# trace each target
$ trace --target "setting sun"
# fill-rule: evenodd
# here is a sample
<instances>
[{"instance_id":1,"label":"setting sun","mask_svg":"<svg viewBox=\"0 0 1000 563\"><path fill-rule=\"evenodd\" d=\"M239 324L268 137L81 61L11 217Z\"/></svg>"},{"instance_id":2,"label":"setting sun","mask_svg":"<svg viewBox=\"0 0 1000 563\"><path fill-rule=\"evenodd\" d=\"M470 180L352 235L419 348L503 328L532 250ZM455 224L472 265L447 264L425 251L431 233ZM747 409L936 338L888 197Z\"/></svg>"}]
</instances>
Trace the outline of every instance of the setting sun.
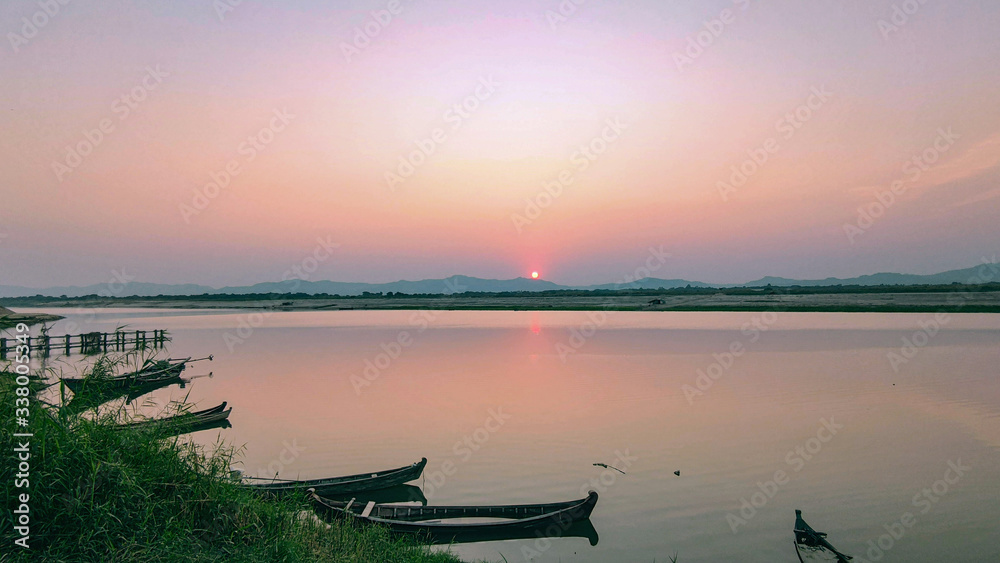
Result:
<instances>
[{"instance_id":1,"label":"setting sun","mask_svg":"<svg viewBox=\"0 0 1000 563\"><path fill-rule=\"evenodd\" d=\"M539 278L539 274L537 271L533 271L531 274L532 279L537 279Z\"/></svg>"}]
</instances>

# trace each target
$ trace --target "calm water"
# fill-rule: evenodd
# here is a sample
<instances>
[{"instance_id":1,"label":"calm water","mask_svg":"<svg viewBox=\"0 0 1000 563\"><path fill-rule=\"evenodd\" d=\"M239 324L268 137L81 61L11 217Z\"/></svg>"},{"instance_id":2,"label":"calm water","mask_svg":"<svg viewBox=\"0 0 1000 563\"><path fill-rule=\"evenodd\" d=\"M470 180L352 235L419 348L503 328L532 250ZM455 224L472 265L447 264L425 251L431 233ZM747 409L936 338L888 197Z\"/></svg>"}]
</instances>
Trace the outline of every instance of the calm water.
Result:
<instances>
[{"instance_id":1,"label":"calm water","mask_svg":"<svg viewBox=\"0 0 1000 563\"><path fill-rule=\"evenodd\" d=\"M601 497L591 521L600 539L595 547L587 537L508 541L452 546L462 558L544 562L667 561L675 552L682 561L797 561L791 535L796 508L841 551L870 560L881 536L908 511L915 519L880 557L879 561L1000 561L1000 315L953 315L939 333L915 335L932 315L704 313L610 313L595 332L587 313L354 311L272 313L263 318L236 312L105 310L93 315L71 315L51 330L59 335L70 321L89 331L125 324L140 329L168 328L174 338L168 349L172 357L216 354L216 360L186 373L214 372L214 377L154 396L160 403L187 395L205 407L226 399L233 406L232 429L203 432L194 438L208 444L218 437L244 447L246 472L306 478L386 469L429 458L422 487L430 504L492 504L570 500L597 489ZM901 355L904 337L925 344ZM627 476L592 465L598 462L623 468ZM890 351L907 360L892 369Z\"/></svg>"}]
</instances>

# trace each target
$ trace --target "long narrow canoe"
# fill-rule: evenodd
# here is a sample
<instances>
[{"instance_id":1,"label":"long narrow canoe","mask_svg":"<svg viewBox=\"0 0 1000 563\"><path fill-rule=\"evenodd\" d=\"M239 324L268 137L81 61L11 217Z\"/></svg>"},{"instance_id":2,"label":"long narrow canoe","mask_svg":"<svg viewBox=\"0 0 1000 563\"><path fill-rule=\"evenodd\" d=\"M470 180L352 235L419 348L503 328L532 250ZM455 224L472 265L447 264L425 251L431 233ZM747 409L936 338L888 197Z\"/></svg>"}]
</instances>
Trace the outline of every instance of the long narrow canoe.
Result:
<instances>
[{"instance_id":1,"label":"long narrow canoe","mask_svg":"<svg viewBox=\"0 0 1000 563\"><path fill-rule=\"evenodd\" d=\"M328 518L343 518L351 516L360 523L375 525L384 525L394 532L406 534L416 534L428 538L435 543L453 541L457 542L483 541L479 538L493 534L498 537L504 534L520 537L526 532L540 532L549 537L558 537L571 528L574 523L588 520L598 500L598 494L592 490L586 498L567 502L540 504L485 506L450 506L426 507L403 505L380 505L370 502L339 502L324 498L311 491L309 498L317 512ZM464 520L459 522L443 521L456 519Z\"/></svg>"},{"instance_id":2,"label":"long narrow canoe","mask_svg":"<svg viewBox=\"0 0 1000 563\"><path fill-rule=\"evenodd\" d=\"M168 362L165 366L161 361L154 364L148 364L138 371L128 374L104 378L87 377L83 378L61 378L62 383L75 394L90 389L97 391L120 390L127 390L139 384L168 381L179 382L181 373L186 367L186 360L173 363Z\"/></svg>"},{"instance_id":3,"label":"long narrow canoe","mask_svg":"<svg viewBox=\"0 0 1000 563\"><path fill-rule=\"evenodd\" d=\"M139 429L158 428L163 430L168 435L177 435L211 428L227 426L232 407L226 409L227 402L223 402L218 406L200 411L185 413L159 419L142 420L116 426L118 430L129 429Z\"/></svg>"},{"instance_id":4,"label":"long narrow canoe","mask_svg":"<svg viewBox=\"0 0 1000 563\"><path fill-rule=\"evenodd\" d=\"M816 531L802 519L801 510L795 510L796 516L794 529L796 553L801 563L808 561L828 561L843 563L850 561L852 557L841 553L826 540L826 533Z\"/></svg>"},{"instance_id":5,"label":"long narrow canoe","mask_svg":"<svg viewBox=\"0 0 1000 563\"><path fill-rule=\"evenodd\" d=\"M400 485L418 479L421 475L427 462L427 458L423 458L419 461L407 466L379 472L310 480L276 480L247 477L255 482L243 482L242 486L258 492L277 495L300 492L304 492L308 489L313 489L323 495L338 495L383 489Z\"/></svg>"}]
</instances>

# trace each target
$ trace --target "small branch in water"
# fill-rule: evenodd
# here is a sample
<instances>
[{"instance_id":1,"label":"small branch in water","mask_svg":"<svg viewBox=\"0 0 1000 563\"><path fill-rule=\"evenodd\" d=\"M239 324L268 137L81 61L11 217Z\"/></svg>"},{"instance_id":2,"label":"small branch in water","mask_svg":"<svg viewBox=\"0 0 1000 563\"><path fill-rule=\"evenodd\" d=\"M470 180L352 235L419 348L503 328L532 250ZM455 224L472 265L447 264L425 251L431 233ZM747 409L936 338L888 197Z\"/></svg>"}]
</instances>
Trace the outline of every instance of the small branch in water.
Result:
<instances>
[{"instance_id":1,"label":"small branch in water","mask_svg":"<svg viewBox=\"0 0 1000 563\"><path fill-rule=\"evenodd\" d=\"M596 466L614 470L619 472L624 475L626 474L625 472L621 470L616 467L607 465L608 464L600 463L595 463L592 465Z\"/></svg>"}]
</instances>

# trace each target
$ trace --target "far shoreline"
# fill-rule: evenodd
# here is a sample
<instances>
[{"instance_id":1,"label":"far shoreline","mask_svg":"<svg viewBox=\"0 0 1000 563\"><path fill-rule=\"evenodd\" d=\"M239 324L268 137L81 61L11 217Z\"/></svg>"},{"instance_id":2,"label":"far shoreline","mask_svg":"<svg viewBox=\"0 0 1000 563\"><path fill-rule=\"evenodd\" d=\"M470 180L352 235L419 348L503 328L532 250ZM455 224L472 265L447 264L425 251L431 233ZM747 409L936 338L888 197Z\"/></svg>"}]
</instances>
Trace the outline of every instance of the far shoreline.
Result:
<instances>
[{"instance_id":1,"label":"far shoreline","mask_svg":"<svg viewBox=\"0 0 1000 563\"><path fill-rule=\"evenodd\" d=\"M805 287L780 288L776 287L716 289L706 288L686 288L653 290L520 292L512 293L467 293L448 295L367 294L360 296L344 296L289 294L269 294L126 297L36 297L0 298L0 305L15 308L82 308L220 309L286 311L377 310L583 311L688 312L761 312L766 311L831 313L1000 313L1000 284L985 285Z\"/></svg>"}]
</instances>

